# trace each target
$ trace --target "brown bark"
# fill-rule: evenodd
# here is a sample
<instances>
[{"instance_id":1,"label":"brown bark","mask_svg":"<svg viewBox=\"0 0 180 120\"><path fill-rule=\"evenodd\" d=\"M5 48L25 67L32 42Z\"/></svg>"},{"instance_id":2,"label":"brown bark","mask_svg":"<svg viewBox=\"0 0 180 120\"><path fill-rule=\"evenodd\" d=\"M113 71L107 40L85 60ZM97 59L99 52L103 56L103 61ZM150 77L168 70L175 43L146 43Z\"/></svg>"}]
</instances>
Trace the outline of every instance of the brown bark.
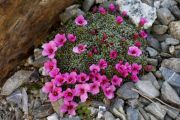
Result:
<instances>
[{"instance_id":1,"label":"brown bark","mask_svg":"<svg viewBox=\"0 0 180 120\"><path fill-rule=\"evenodd\" d=\"M74 2L74 0L0 0L0 86L6 80L4 80L10 71L11 71L25 58L29 55L30 52L32 52L33 48L39 45L45 38L49 30L52 26L54 24L57 22L59 13L63 11L63 10Z\"/></svg>"}]
</instances>

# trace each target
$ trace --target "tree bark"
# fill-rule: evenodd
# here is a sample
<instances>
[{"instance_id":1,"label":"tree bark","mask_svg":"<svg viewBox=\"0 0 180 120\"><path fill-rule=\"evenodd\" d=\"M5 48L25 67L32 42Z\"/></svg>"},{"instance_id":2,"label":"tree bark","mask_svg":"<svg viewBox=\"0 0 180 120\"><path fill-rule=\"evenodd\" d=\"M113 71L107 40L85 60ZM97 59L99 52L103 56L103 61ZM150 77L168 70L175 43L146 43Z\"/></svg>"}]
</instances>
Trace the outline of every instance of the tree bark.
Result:
<instances>
[{"instance_id":1,"label":"tree bark","mask_svg":"<svg viewBox=\"0 0 180 120\"><path fill-rule=\"evenodd\" d=\"M38 46L45 38L50 28L56 23L58 19L59 13L63 11L65 8L74 3L74 0L0 0L0 85L2 85L10 71L13 71L19 63L31 53L33 52L33 48Z\"/></svg>"}]
</instances>

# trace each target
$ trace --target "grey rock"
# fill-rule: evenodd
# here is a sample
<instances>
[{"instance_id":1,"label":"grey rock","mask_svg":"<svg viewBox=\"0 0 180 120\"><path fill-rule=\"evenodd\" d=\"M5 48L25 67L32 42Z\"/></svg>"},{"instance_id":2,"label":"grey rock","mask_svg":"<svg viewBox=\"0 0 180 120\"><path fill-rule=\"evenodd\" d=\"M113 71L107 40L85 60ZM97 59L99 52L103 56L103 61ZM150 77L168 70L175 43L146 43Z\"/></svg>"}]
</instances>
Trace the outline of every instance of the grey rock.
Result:
<instances>
[{"instance_id":1,"label":"grey rock","mask_svg":"<svg viewBox=\"0 0 180 120\"><path fill-rule=\"evenodd\" d=\"M26 91L28 90L25 88L23 88L22 91L22 108L25 115L28 115L28 96Z\"/></svg>"},{"instance_id":2,"label":"grey rock","mask_svg":"<svg viewBox=\"0 0 180 120\"><path fill-rule=\"evenodd\" d=\"M149 55L152 57L154 57L158 55L158 52L154 49L150 47L148 47L147 46L146 51L148 51Z\"/></svg>"},{"instance_id":3,"label":"grey rock","mask_svg":"<svg viewBox=\"0 0 180 120\"><path fill-rule=\"evenodd\" d=\"M103 3L108 1L106 0L96 0L97 5L99 3Z\"/></svg>"},{"instance_id":4,"label":"grey rock","mask_svg":"<svg viewBox=\"0 0 180 120\"><path fill-rule=\"evenodd\" d=\"M19 90L17 90L10 95L6 97L7 102L12 103L10 102L17 104L19 107L21 105L22 99L22 94L21 90L17 89Z\"/></svg>"},{"instance_id":5,"label":"grey rock","mask_svg":"<svg viewBox=\"0 0 180 120\"><path fill-rule=\"evenodd\" d=\"M149 119L152 120L160 120L158 119L153 115L149 113L148 112Z\"/></svg>"},{"instance_id":6,"label":"grey rock","mask_svg":"<svg viewBox=\"0 0 180 120\"><path fill-rule=\"evenodd\" d=\"M156 59L151 58L147 58L147 62L152 65L155 66L159 65L158 64L158 60Z\"/></svg>"},{"instance_id":7,"label":"grey rock","mask_svg":"<svg viewBox=\"0 0 180 120\"><path fill-rule=\"evenodd\" d=\"M92 101L91 104L92 107L99 108L99 106L106 106L103 102L97 101Z\"/></svg>"},{"instance_id":8,"label":"grey rock","mask_svg":"<svg viewBox=\"0 0 180 120\"><path fill-rule=\"evenodd\" d=\"M180 58L171 58L169 59L164 59L161 64L162 67L166 67L173 70L178 73L180 73Z\"/></svg>"},{"instance_id":9,"label":"grey rock","mask_svg":"<svg viewBox=\"0 0 180 120\"><path fill-rule=\"evenodd\" d=\"M145 108L146 111L152 114L158 118L158 119L163 120L164 120L164 117L166 113L166 111L164 107L164 105L163 107L160 103L154 102L156 103L152 103L146 107Z\"/></svg>"},{"instance_id":10,"label":"grey rock","mask_svg":"<svg viewBox=\"0 0 180 120\"><path fill-rule=\"evenodd\" d=\"M176 39L180 40L180 21L173 21L175 22L171 22L169 26L170 30L170 34Z\"/></svg>"},{"instance_id":11,"label":"grey rock","mask_svg":"<svg viewBox=\"0 0 180 120\"><path fill-rule=\"evenodd\" d=\"M20 87L20 86L28 81L30 76L32 73L32 71L21 70L17 72L6 81L2 88L2 90L1 94L4 95L9 95L16 89Z\"/></svg>"},{"instance_id":12,"label":"grey rock","mask_svg":"<svg viewBox=\"0 0 180 120\"><path fill-rule=\"evenodd\" d=\"M83 9L86 11L90 10L90 9L95 2L95 0L84 0L83 5Z\"/></svg>"},{"instance_id":13,"label":"grey rock","mask_svg":"<svg viewBox=\"0 0 180 120\"><path fill-rule=\"evenodd\" d=\"M153 25L153 30L156 34L160 34L160 35L165 33L167 31L168 27L169 26L163 25Z\"/></svg>"},{"instance_id":14,"label":"grey rock","mask_svg":"<svg viewBox=\"0 0 180 120\"><path fill-rule=\"evenodd\" d=\"M63 99L59 99L58 101L52 102L51 103L52 106L55 112L61 117L63 117L63 113L59 111L59 105L60 107L63 103Z\"/></svg>"},{"instance_id":15,"label":"grey rock","mask_svg":"<svg viewBox=\"0 0 180 120\"><path fill-rule=\"evenodd\" d=\"M79 116L75 116L75 117L63 118L59 120L81 120Z\"/></svg>"},{"instance_id":16,"label":"grey rock","mask_svg":"<svg viewBox=\"0 0 180 120\"><path fill-rule=\"evenodd\" d=\"M47 94L43 93L42 89L40 89L39 96L41 101L44 102L48 100L48 98Z\"/></svg>"},{"instance_id":17,"label":"grey rock","mask_svg":"<svg viewBox=\"0 0 180 120\"><path fill-rule=\"evenodd\" d=\"M146 111L141 107L138 108L138 109L140 113L141 113L145 120L149 120L150 118Z\"/></svg>"},{"instance_id":18,"label":"grey rock","mask_svg":"<svg viewBox=\"0 0 180 120\"><path fill-rule=\"evenodd\" d=\"M148 45L149 45L155 49L158 50L160 50L160 45L159 41L155 38L149 35L147 38Z\"/></svg>"},{"instance_id":19,"label":"grey rock","mask_svg":"<svg viewBox=\"0 0 180 120\"><path fill-rule=\"evenodd\" d=\"M180 99L177 93L167 82L168 81L165 81L162 86L161 91L162 98L167 102L177 105L180 105Z\"/></svg>"},{"instance_id":20,"label":"grey rock","mask_svg":"<svg viewBox=\"0 0 180 120\"><path fill-rule=\"evenodd\" d=\"M175 110L176 109L168 108L167 106L167 115L174 119L178 117L179 111Z\"/></svg>"},{"instance_id":21,"label":"grey rock","mask_svg":"<svg viewBox=\"0 0 180 120\"><path fill-rule=\"evenodd\" d=\"M167 52L168 51L168 47L169 47L167 43L166 42L162 42L161 45L162 52Z\"/></svg>"},{"instance_id":22,"label":"grey rock","mask_svg":"<svg viewBox=\"0 0 180 120\"><path fill-rule=\"evenodd\" d=\"M180 50L180 45L178 45L176 46L175 47L176 50Z\"/></svg>"},{"instance_id":23,"label":"grey rock","mask_svg":"<svg viewBox=\"0 0 180 120\"><path fill-rule=\"evenodd\" d=\"M177 73L172 70L169 69L164 67L161 67L160 70L163 76L163 77L168 83L174 87L176 87L180 88L180 84L179 77L180 79L180 74Z\"/></svg>"},{"instance_id":24,"label":"grey rock","mask_svg":"<svg viewBox=\"0 0 180 120\"><path fill-rule=\"evenodd\" d=\"M153 0L141 0L142 2L147 4L151 6L153 6Z\"/></svg>"},{"instance_id":25,"label":"grey rock","mask_svg":"<svg viewBox=\"0 0 180 120\"><path fill-rule=\"evenodd\" d=\"M167 8L161 8L157 10L157 13L158 19L162 24L167 25L172 21L176 19L175 18Z\"/></svg>"},{"instance_id":26,"label":"grey rock","mask_svg":"<svg viewBox=\"0 0 180 120\"><path fill-rule=\"evenodd\" d=\"M129 99L127 102L128 105L133 108L137 108L139 104L138 99Z\"/></svg>"},{"instance_id":27,"label":"grey rock","mask_svg":"<svg viewBox=\"0 0 180 120\"><path fill-rule=\"evenodd\" d=\"M89 107L89 109L91 112L91 116L96 116L99 110L98 109L93 107Z\"/></svg>"},{"instance_id":28,"label":"grey rock","mask_svg":"<svg viewBox=\"0 0 180 120\"><path fill-rule=\"evenodd\" d=\"M133 91L132 88L134 88L134 83L130 82L128 82L124 84L117 90L116 94L119 96L117 97L119 97L126 100L129 99L135 99L139 97L139 94Z\"/></svg>"},{"instance_id":29,"label":"grey rock","mask_svg":"<svg viewBox=\"0 0 180 120\"><path fill-rule=\"evenodd\" d=\"M161 52L160 55L161 56L165 58L170 58L171 56L169 53Z\"/></svg>"},{"instance_id":30,"label":"grey rock","mask_svg":"<svg viewBox=\"0 0 180 120\"><path fill-rule=\"evenodd\" d=\"M40 77L39 73L37 69L35 69L31 75L29 79L30 79L30 82L37 82L39 79L40 81Z\"/></svg>"},{"instance_id":31,"label":"grey rock","mask_svg":"<svg viewBox=\"0 0 180 120\"><path fill-rule=\"evenodd\" d=\"M173 55L175 52L175 47L174 46L170 46L169 49L169 53Z\"/></svg>"},{"instance_id":32,"label":"grey rock","mask_svg":"<svg viewBox=\"0 0 180 120\"><path fill-rule=\"evenodd\" d=\"M36 109L41 106L41 102L39 98L38 100L37 97L34 101L34 103L33 108Z\"/></svg>"},{"instance_id":33,"label":"grey rock","mask_svg":"<svg viewBox=\"0 0 180 120\"><path fill-rule=\"evenodd\" d=\"M179 10L178 6L174 5L176 6L172 6L169 8L170 10L173 14L173 15L179 19L180 19L180 8Z\"/></svg>"},{"instance_id":34,"label":"grey rock","mask_svg":"<svg viewBox=\"0 0 180 120\"><path fill-rule=\"evenodd\" d=\"M142 107L149 105L151 102L146 99L142 97L141 97L138 99L140 104L138 105Z\"/></svg>"},{"instance_id":35,"label":"grey rock","mask_svg":"<svg viewBox=\"0 0 180 120\"><path fill-rule=\"evenodd\" d=\"M118 4L121 11L127 11L128 16L132 19L133 23L135 23L138 27L139 23L139 22L142 17L147 19L148 23L147 22L144 26L144 28L148 29L147 28L151 27L157 17L156 14L156 8L150 6L146 4L141 2L141 0L117 0L117 4Z\"/></svg>"},{"instance_id":36,"label":"grey rock","mask_svg":"<svg viewBox=\"0 0 180 120\"><path fill-rule=\"evenodd\" d=\"M162 79L162 74L159 70L155 72L155 76L159 79Z\"/></svg>"},{"instance_id":37,"label":"grey rock","mask_svg":"<svg viewBox=\"0 0 180 120\"><path fill-rule=\"evenodd\" d=\"M55 113L54 113L46 118L48 119L46 120L59 120L58 115Z\"/></svg>"},{"instance_id":38,"label":"grey rock","mask_svg":"<svg viewBox=\"0 0 180 120\"><path fill-rule=\"evenodd\" d=\"M164 40L167 38L172 38L172 36L168 34L159 35L157 34L153 34L153 38L154 37L160 42L166 41Z\"/></svg>"},{"instance_id":39,"label":"grey rock","mask_svg":"<svg viewBox=\"0 0 180 120\"><path fill-rule=\"evenodd\" d=\"M166 115L165 116L164 120L173 120L170 116Z\"/></svg>"},{"instance_id":40,"label":"grey rock","mask_svg":"<svg viewBox=\"0 0 180 120\"><path fill-rule=\"evenodd\" d=\"M175 53L174 54L176 58L180 58L180 50L175 50Z\"/></svg>"},{"instance_id":41,"label":"grey rock","mask_svg":"<svg viewBox=\"0 0 180 120\"><path fill-rule=\"evenodd\" d=\"M107 111L105 112L103 118L104 116L104 120L115 120L115 117L111 114L113 113Z\"/></svg>"},{"instance_id":42,"label":"grey rock","mask_svg":"<svg viewBox=\"0 0 180 120\"><path fill-rule=\"evenodd\" d=\"M138 89L144 94L149 97L152 98L158 97L160 93L159 92L157 88L156 90L156 88L152 83L152 81L148 80L141 80L139 81L135 84L137 88Z\"/></svg>"},{"instance_id":43,"label":"grey rock","mask_svg":"<svg viewBox=\"0 0 180 120\"><path fill-rule=\"evenodd\" d=\"M172 38L166 38L165 41L167 45L178 45L180 42L179 40Z\"/></svg>"},{"instance_id":44,"label":"grey rock","mask_svg":"<svg viewBox=\"0 0 180 120\"><path fill-rule=\"evenodd\" d=\"M53 109L51 105L52 104L45 104L41 106L33 111L33 113L32 113L35 118L38 119L46 117L52 114L53 113L54 113Z\"/></svg>"},{"instance_id":45,"label":"grey rock","mask_svg":"<svg viewBox=\"0 0 180 120\"><path fill-rule=\"evenodd\" d=\"M176 0L176 2L180 3L180 0Z\"/></svg>"},{"instance_id":46,"label":"grey rock","mask_svg":"<svg viewBox=\"0 0 180 120\"><path fill-rule=\"evenodd\" d=\"M160 89L160 87L156 78L153 74L154 73L150 72L149 73L141 77L142 80L148 80L152 81L152 84L157 88L155 89Z\"/></svg>"},{"instance_id":47,"label":"grey rock","mask_svg":"<svg viewBox=\"0 0 180 120\"><path fill-rule=\"evenodd\" d=\"M118 117L122 119L122 120L126 120L126 116L123 108L124 106L124 101L122 99L116 98L113 103L113 104L110 109L113 114Z\"/></svg>"},{"instance_id":48,"label":"grey rock","mask_svg":"<svg viewBox=\"0 0 180 120\"><path fill-rule=\"evenodd\" d=\"M161 7L168 8L170 8L172 6L177 5L177 2L174 0L162 0L161 5Z\"/></svg>"},{"instance_id":49,"label":"grey rock","mask_svg":"<svg viewBox=\"0 0 180 120\"><path fill-rule=\"evenodd\" d=\"M127 116L127 120L139 120L139 114L138 110L131 107L128 107L126 110Z\"/></svg>"}]
</instances>

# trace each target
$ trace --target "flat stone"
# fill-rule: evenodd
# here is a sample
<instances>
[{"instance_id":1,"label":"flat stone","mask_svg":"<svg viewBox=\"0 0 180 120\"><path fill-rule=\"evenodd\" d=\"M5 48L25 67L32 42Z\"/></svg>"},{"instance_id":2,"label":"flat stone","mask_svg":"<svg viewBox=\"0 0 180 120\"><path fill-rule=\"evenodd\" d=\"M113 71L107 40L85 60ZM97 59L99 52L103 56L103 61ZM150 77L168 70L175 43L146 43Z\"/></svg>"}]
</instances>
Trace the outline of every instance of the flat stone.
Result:
<instances>
[{"instance_id":1,"label":"flat stone","mask_svg":"<svg viewBox=\"0 0 180 120\"><path fill-rule=\"evenodd\" d=\"M180 42L179 40L172 38L166 38L165 41L167 45L178 45Z\"/></svg>"},{"instance_id":2,"label":"flat stone","mask_svg":"<svg viewBox=\"0 0 180 120\"><path fill-rule=\"evenodd\" d=\"M116 120L114 116L113 116L111 112L106 111L106 113L105 111L103 118L104 116L104 120Z\"/></svg>"},{"instance_id":3,"label":"flat stone","mask_svg":"<svg viewBox=\"0 0 180 120\"><path fill-rule=\"evenodd\" d=\"M83 8L85 11L89 11L92 6L95 2L95 0L84 0L83 4Z\"/></svg>"},{"instance_id":4,"label":"flat stone","mask_svg":"<svg viewBox=\"0 0 180 120\"><path fill-rule=\"evenodd\" d=\"M21 105L22 99L22 94L21 90L17 89L19 90L17 90L10 95L6 97L6 99L10 104L11 102L17 104L19 107Z\"/></svg>"},{"instance_id":5,"label":"flat stone","mask_svg":"<svg viewBox=\"0 0 180 120\"><path fill-rule=\"evenodd\" d=\"M164 120L164 117L166 113L166 110L164 109L164 105L163 107L160 103L154 102L156 103L152 103L146 107L145 108L146 111L152 114L158 118L158 119L163 120Z\"/></svg>"},{"instance_id":6,"label":"flat stone","mask_svg":"<svg viewBox=\"0 0 180 120\"><path fill-rule=\"evenodd\" d=\"M160 44L158 40L150 35L148 35L147 39L148 45L152 47L157 50L160 50Z\"/></svg>"},{"instance_id":7,"label":"flat stone","mask_svg":"<svg viewBox=\"0 0 180 120\"><path fill-rule=\"evenodd\" d=\"M152 26L152 25L157 17L156 14L156 8L150 6L146 4L141 2L141 0L117 0L117 4L118 4L121 11L127 11L127 15L132 19L133 23L138 26L139 24L139 22L142 17L147 19L148 23L145 24L144 27L146 29Z\"/></svg>"},{"instance_id":8,"label":"flat stone","mask_svg":"<svg viewBox=\"0 0 180 120\"><path fill-rule=\"evenodd\" d=\"M21 70L19 71L18 71L6 81L2 88L2 90L1 94L4 95L10 95L14 90L18 88L25 83L28 82L29 78L32 73L32 71Z\"/></svg>"},{"instance_id":9,"label":"flat stone","mask_svg":"<svg viewBox=\"0 0 180 120\"><path fill-rule=\"evenodd\" d=\"M168 8L170 8L172 6L177 5L177 2L174 0L163 0L161 3L161 7Z\"/></svg>"},{"instance_id":10,"label":"flat stone","mask_svg":"<svg viewBox=\"0 0 180 120\"><path fill-rule=\"evenodd\" d=\"M161 91L162 98L167 102L168 102L175 105L180 105L180 99L177 93L167 82L168 81L165 81L162 86Z\"/></svg>"},{"instance_id":11,"label":"flat stone","mask_svg":"<svg viewBox=\"0 0 180 120\"><path fill-rule=\"evenodd\" d=\"M174 119L178 117L179 113L180 112L176 110L168 107L166 107L167 109L166 108L167 112L167 115Z\"/></svg>"},{"instance_id":12,"label":"flat stone","mask_svg":"<svg viewBox=\"0 0 180 120\"><path fill-rule=\"evenodd\" d=\"M151 98L153 98L158 97L160 93L159 93L158 89L156 89L154 85L153 86L152 81L148 80L140 80L135 84L137 88L138 89L142 92L144 92L142 93Z\"/></svg>"},{"instance_id":13,"label":"flat stone","mask_svg":"<svg viewBox=\"0 0 180 120\"><path fill-rule=\"evenodd\" d=\"M158 55L158 52L154 49L150 47L148 47L147 46L146 51L148 51L149 55L152 57L154 57Z\"/></svg>"},{"instance_id":14,"label":"flat stone","mask_svg":"<svg viewBox=\"0 0 180 120\"><path fill-rule=\"evenodd\" d=\"M139 120L139 114L138 110L131 107L128 107L126 110L127 116L127 120Z\"/></svg>"},{"instance_id":15,"label":"flat stone","mask_svg":"<svg viewBox=\"0 0 180 120\"><path fill-rule=\"evenodd\" d=\"M118 97L119 97L125 100L130 99L134 99L139 97L139 94L133 91L132 88L134 88L134 83L130 82L126 82L128 83L123 84L117 91L116 93Z\"/></svg>"},{"instance_id":16,"label":"flat stone","mask_svg":"<svg viewBox=\"0 0 180 120\"><path fill-rule=\"evenodd\" d=\"M164 59L161 64L161 67L165 67L173 70L178 73L180 73L180 58L171 58L169 59Z\"/></svg>"},{"instance_id":17,"label":"flat stone","mask_svg":"<svg viewBox=\"0 0 180 120\"><path fill-rule=\"evenodd\" d=\"M167 8L161 8L157 10L157 13L158 19L162 24L167 25L172 21L176 19L175 18Z\"/></svg>"},{"instance_id":18,"label":"flat stone","mask_svg":"<svg viewBox=\"0 0 180 120\"><path fill-rule=\"evenodd\" d=\"M168 83L174 87L176 87L180 88L180 82L179 77L180 79L180 74L177 73L170 69L164 67L160 67L160 70L163 76L163 77Z\"/></svg>"},{"instance_id":19,"label":"flat stone","mask_svg":"<svg viewBox=\"0 0 180 120\"><path fill-rule=\"evenodd\" d=\"M169 26L170 30L170 34L175 38L179 40L180 40L180 21L173 21L175 22L171 22Z\"/></svg>"},{"instance_id":20,"label":"flat stone","mask_svg":"<svg viewBox=\"0 0 180 120\"><path fill-rule=\"evenodd\" d=\"M178 6L174 5L176 6L172 6L169 8L170 10L173 14L173 15L179 19L180 19L180 8L179 10Z\"/></svg>"},{"instance_id":21,"label":"flat stone","mask_svg":"<svg viewBox=\"0 0 180 120\"><path fill-rule=\"evenodd\" d=\"M160 34L160 35L165 33L167 31L168 27L169 26L163 25L153 25L153 30L156 34Z\"/></svg>"},{"instance_id":22,"label":"flat stone","mask_svg":"<svg viewBox=\"0 0 180 120\"><path fill-rule=\"evenodd\" d=\"M142 76L141 79L144 80L148 80L152 81L152 83L156 88L157 89L158 89L159 91L160 87L156 78L153 74L154 73L150 72L147 74Z\"/></svg>"}]
</instances>

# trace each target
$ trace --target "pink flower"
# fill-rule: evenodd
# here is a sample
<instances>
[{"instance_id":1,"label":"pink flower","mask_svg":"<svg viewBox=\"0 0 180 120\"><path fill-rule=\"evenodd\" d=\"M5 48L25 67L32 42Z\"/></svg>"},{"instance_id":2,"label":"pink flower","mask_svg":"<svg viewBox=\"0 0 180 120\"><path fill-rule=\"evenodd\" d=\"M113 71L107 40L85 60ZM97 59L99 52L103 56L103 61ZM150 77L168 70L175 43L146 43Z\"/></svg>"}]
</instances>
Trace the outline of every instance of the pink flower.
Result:
<instances>
[{"instance_id":1,"label":"pink flower","mask_svg":"<svg viewBox=\"0 0 180 120\"><path fill-rule=\"evenodd\" d=\"M147 19L145 18L141 18L139 24L140 26L144 26L145 23L147 23Z\"/></svg>"},{"instance_id":2,"label":"pink flower","mask_svg":"<svg viewBox=\"0 0 180 120\"><path fill-rule=\"evenodd\" d=\"M73 52L79 54L84 53L82 52L86 51L87 45L81 44L79 44L79 45L73 48Z\"/></svg>"},{"instance_id":3,"label":"pink flower","mask_svg":"<svg viewBox=\"0 0 180 120\"><path fill-rule=\"evenodd\" d=\"M121 24L123 22L123 18L121 16L117 16L116 18L116 22L117 24Z\"/></svg>"},{"instance_id":4,"label":"pink flower","mask_svg":"<svg viewBox=\"0 0 180 120\"><path fill-rule=\"evenodd\" d=\"M100 92L99 87L99 85L100 87L99 82L94 82L89 84L90 88L90 91L88 91L94 95L98 94Z\"/></svg>"},{"instance_id":5,"label":"pink flower","mask_svg":"<svg viewBox=\"0 0 180 120\"><path fill-rule=\"evenodd\" d=\"M53 88L53 90L49 93L49 97L48 95L50 101L53 102L54 102L61 98L62 96L62 89L58 87L57 87Z\"/></svg>"},{"instance_id":6,"label":"pink flower","mask_svg":"<svg viewBox=\"0 0 180 120\"><path fill-rule=\"evenodd\" d=\"M118 52L115 50L111 50L110 53L110 58L112 59L116 59L118 55Z\"/></svg>"},{"instance_id":7,"label":"pink flower","mask_svg":"<svg viewBox=\"0 0 180 120\"><path fill-rule=\"evenodd\" d=\"M92 72L96 73L100 71L100 67L98 65L92 64L89 68L91 72Z\"/></svg>"},{"instance_id":8,"label":"pink flower","mask_svg":"<svg viewBox=\"0 0 180 120\"><path fill-rule=\"evenodd\" d=\"M127 65L123 65L122 63L119 63L115 65L116 70L120 73L123 78L124 76L124 78L128 76L129 68L127 68Z\"/></svg>"},{"instance_id":9,"label":"pink flower","mask_svg":"<svg viewBox=\"0 0 180 120\"><path fill-rule=\"evenodd\" d=\"M56 45L54 41L50 41L49 43L45 43L42 47L43 48L42 55L45 56L49 56L47 57L52 59L53 57L54 59L55 53L57 50L57 49Z\"/></svg>"},{"instance_id":10,"label":"pink flower","mask_svg":"<svg viewBox=\"0 0 180 120\"><path fill-rule=\"evenodd\" d=\"M64 100L65 101L72 101L74 97L75 91L76 90L68 88L63 92Z\"/></svg>"},{"instance_id":11,"label":"pink flower","mask_svg":"<svg viewBox=\"0 0 180 120\"><path fill-rule=\"evenodd\" d=\"M57 63L56 59L53 59L46 61L44 64L45 71L48 73L49 72L53 69L57 67Z\"/></svg>"},{"instance_id":12,"label":"pink flower","mask_svg":"<svg viewBox=\"0 0 180 120\"><path fill-rule=\"evenodd\" d=\"M93 82L97 82L97 80L100 84L101 80L101 75L98 73L91 72L89 75L90 76L90 80L91 78Z\"/></svg>"},{"instance_id":13,"label":"pink flower","mask_svg":"<svg viewBox=\"0 0 180 120\"><path fill-rule=\"evenodd\" d=\"M136 41L134 45L138 47L139 49L141 46L141 42L140 41Z\"/></svg>"},{"instance_id":14,"label":"pink flower","mask_svg":"<svg viewBox=\"0 0 180 120\"><path fill-rule=\"evenodd\" d=\"M105 59L100 59L99 64L98 62L98 66L102 69L106 69L108 65Z\"/></svg>"},{"instance_id":15,"label":"pink flower","mask_svg":"<svg viewBox=\"0 0 180 120\"><path fill-rule=\"evenodd\" d=\"M64 104L60 107L60 111L63 113L66 113L67 111L68 114L73 116L76 115L76 112L75 112L77 105L78 104L72 101L64 101Z\"/></svg>"},{"instance_id":16,"label":"pink flower","mask_svg":"<svg viewBox=\"0 0 180 120\"><path fill-rule=\"evenodd\" d=\"M87 21L85 19L83 15L78 15L80 16L77 16L75 20L75 24L79 26L83 26L87 25Z\"/></svg>"},{"instance_id":17,"label":"pink flower","mask_svg":"<svg viewBox=\"0 0 180 120\"><path fill-rule=\"evenodd\" d=\"M122 82L122 78L120 78L116 75L114 75L111 81L113 85L120 87L120 86Z\"/></svg>"},{"instance_id":18,"label":"pink flower","mask_svg":"<svg viewBox=\"0 0 180 120\"><path fill-rule=\"evenodd\" d=\"M58 69L60 68L56 68L52 69L49 73L50 77L54 78L57 74L58 75L60 70Z\"/></svg>"},{"instance_id":19,"label":"pink flower","mask_svg":"<svg viewBox=\"0 0 180 120\"><path fill-rule=\"evenodd\" d=\"M88 96L87 92L91 89L89 89L89 85L87 84L77 84L75 87L77 97L78 96L80 96L81 102L85 102L88 97Z\"/></svg>"},{"instance_id":20,"label":"pink flower","mask_svg":"<svg viewBox=\"0 0 180 120\"><path fill-rule=\"evenodd\" d=\"M134 75L138 74L142 67L143 66L136 64L138 63L133 63L131 69L132 74Z\"/></svg>"},{"instance_id":21,"label":"pink flower","mask_svg":"<svg viewBox=\"0 0 180 120\"><path fill-rule=\"evenodd\" d=\"M89 80L89 76L88 75L84 73L80 73L77 77L78 82L83 83L87 82Z\"/></svg>"},{"instance_id":22,"label":"pink flower","mask_svg":"<svg viewBox=\"0 0 180 120\"><path fill-rule=\"evenodd\" d=\"M127 16L127 11L122 11L122 16L125 17Z\"/></svg>"},{"instance_id":23,"label":"pink flower","mask_svg":"<svg viewBox=\"0 0 180 120\"><path fill-rule=\"evenodd\" d=\"M70 34L70 32L67 36L68 40L72 42L75 42L76 40L76 36L74 34Z\"/></svg>"},{"instance_id":24,"label":"pink flower","mask_svg":"<svg viewBox=\"0 0 180 120\"><path fill-rule=\"evenodd\" d=\"M66 75L66 81L68 84L72 84L76 83L77 79L77 73L76 72L72 72L68 75Z\"/></svg>"},{"instance_id":25,"label":"pink flower","mask_svg":"<svg viewBox=\"0 0 180 120\"><path fill-rule=\"evenodd\" d=\"M110 99L114 98L114 92L116 88L112 85L110 86L109 86L103 89L103 91L105 95L108 99Z\"/></svg>"},{"instance_id":26,"label":"pink flower","mask_svg":"<svg viewBox=\"0 0 180 120\"><path fill-rule=\"evenodd\" d=\"M100 6L98 9L99 12L104 15L107 13L106 9L104 7Z\"/></svg>"},{"instance_id":27,"label":"pink flower","mask_svg":"<svg viewBox=\"0 0 180 120\"><path fill-rule=\"evenodd\" d=\"M147 34L144 30L141 30L139 34L140 34L140 37L145 38L143 39L147 38L148 35Z\"/></svg>"},{"instance_id":28,"label":"pink flower","mask_svg":"<svg viewBox=\"0 0 180 120\"><path fill-rule=\"evenodd\" d=\"M43 92L46 93L50 93L53 89L53 83L51 82L46 82L42 89Z\"/></svg>"},{"instance_id":29,"label":"pink flower","mask_svg":"<svg viewBox=\"0 0 180 120\"><path fill-rule=\"evenodd\" d=\"M65 82L65 77L62 75L56 75L55 77L55 81L54 81L56 86L62 86Z\"/></svg>"},{"instance_id":30,"label":"pink flower","mask_svg":"<svg viewBox=\"0 0 180 120\"><path fill-rule=\"evenodd\" d=\"M128 55L136 57L139 57L142 53L142 52L139 48L135 46L130 46L132 47L129 47L128 51Z\"/></svg>"},{"instance_id":31,"label":"pink flower","mask_svg":"<svg viewBox=\"0 0 180 120\"><path fill-rule=\"evenodd\" d=\"M138 37L139 39L139 34L138 33L134 33L133 39L136 40Z\"/></svg>"},{"instance_id":32,"label":"pink flower","mask_svg":"<svg viewBox=\"0 0 180 120\"><path fill-rule=\"evenodd\" d=\"M108 87L110 84L110 83L106 76L105 75L101 76L100 82L101 80L100 84L102 88Z\"/></svg>"},{"instance_id":33,"label":"pink flower","mask_svg":"<svg viewBox=\"0 0 180 120\"><path fill-rule=\"evenodd\" d=\"M55 42L58 48L59 47L65 46L63 45L65 44L67 40L65 34L57 34L54 39Z\"/></svg>"},{"instance_id":34,"label":"pink flower","mask_svg":"<svg viewBox=\"0 0 180 120\"><path fill-rule=\"evenodd\" d=\"M131 78L132 81L135 82L139 81L139 79L137 75L132 75Z\"/></svg>"},{"instance_id":35,"label":"pink flower","mask_svg":"<svg viewBox=\"0 0 180 120\"><path fill-rule=\"evenodd\" d=\"M111 12L114 12L116 9L115 5L112 3L110 3L108 7Z\"/></svg>"}]
</instances>

